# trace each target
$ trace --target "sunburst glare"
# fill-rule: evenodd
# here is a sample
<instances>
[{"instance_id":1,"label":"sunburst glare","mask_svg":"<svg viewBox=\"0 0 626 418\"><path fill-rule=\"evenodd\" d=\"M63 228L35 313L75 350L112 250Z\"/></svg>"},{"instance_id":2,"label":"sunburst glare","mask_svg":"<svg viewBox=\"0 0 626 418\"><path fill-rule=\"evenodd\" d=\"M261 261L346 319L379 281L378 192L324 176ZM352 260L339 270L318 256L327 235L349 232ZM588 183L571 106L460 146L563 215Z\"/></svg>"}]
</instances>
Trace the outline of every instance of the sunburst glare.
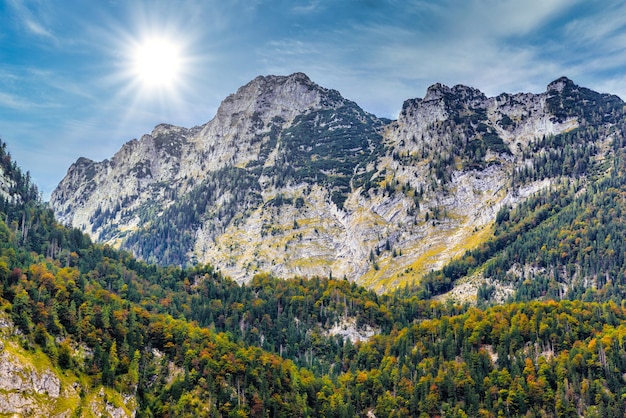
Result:
<instances>
[{"instance_id":1,"label":"sunburst glare","mask_svg":"<svg viewBox=\"0 0 626 418\"><path fill-rule=\"evenodd\" d=\"M120 126L131 120L140 120L147 117L151 119L165 120L166 116L185 108L189 98L193 93L190 86L197 81L194 69L204 60L194 53L195 40L193 31L181 29L185 26L177 20L164 21L136 12L135 27L122 26L115 22L111 22L106 33L102 33L103 45L113 46L106 51L112 59L112 70L104 81L112 88L111 102L124 102L126 107Z\"/></svg>"},{"instance_id":2,"label":"sunburst glare","mask_svg":"<svg viewBox=\"0 0 626 418\"><path fill-rule=\"evenodd\" d=\"M131 65L133 74L139 81L143 88L173 88L179 82L182 60L180 49L172 40L160 38L150 38L136 44L132 52L133 57Z\"/></svg>"}]
</instances>

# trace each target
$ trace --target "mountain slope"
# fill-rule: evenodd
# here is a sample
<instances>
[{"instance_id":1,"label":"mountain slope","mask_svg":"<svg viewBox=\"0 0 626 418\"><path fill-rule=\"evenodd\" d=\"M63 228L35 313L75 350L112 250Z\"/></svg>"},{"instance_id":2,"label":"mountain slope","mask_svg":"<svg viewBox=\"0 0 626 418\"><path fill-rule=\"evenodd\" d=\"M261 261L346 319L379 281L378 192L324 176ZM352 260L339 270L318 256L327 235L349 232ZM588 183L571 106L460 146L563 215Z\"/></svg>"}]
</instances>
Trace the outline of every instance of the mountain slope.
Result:
<instances>
[{"instance_id":1,"label":"mountain slope","mask_svg":"<svg viewBox=\"0 0 626 418\"><path fill-rule=\"evenodd\" d=\"M176 312L177 320L164 312L173 307L164 300L185 296L166 287L181 289L178 279L183 277L207 288L219 287L220 276L208 266L186 271L149 266L134 259L128 253L115 251L107 246L94 244L78 230L65 228L52 218L52 214L32 191L35 187L8 156L4 161L12 168L2 181L28 186L16 189L11 202L4 201L0 216L0 413L4 416L46 416L105 417L195 415L320 416L307 402L307 394L313 391L310 373L304 373L302 380L293 362L231 337L234 326L240 328L230 317L227 325L229 333L218 333L182 319L182 312ZM238 300L237 284L229 281L222 286L234 300ZM164 293L164 299L155 304L156 297Z\"/></svg>"},{"instance_id":2,"label":"mountain slope","mask_svg":"<svg viewBox=\"0 0 626 418\"><path fill-rule=\"evenodd\" d=\"M159 124L151 134L128 143L111 159L99 163L79 158L51 196L51 204L58 218L84 230L95 238L126 248L149 262L184 265L208 261L239 281L248 281L255 273L268 271L283 277L325 275L349 278L379 291L409 283L487 240L493 233L493 223L501 207L515 205L561 179L584 176L588 170L608 160L612 130L623 113L623 103L619 98L583 89L564 77L555 81L541 94L505 94L489 98L473 87L433 85L422 99L407 100L397 121L380 120L334 92L316 85L301 73L284 77L258 77L224 100L215 117L204 126L188 129ZM578 143L561 141L568 132L592 133L594 140Z\"/></svg>"},{"instance_id":3,"label":"mountain slope","mask_svg":"<svg viewBox=\"0 0 626 418\"><path fill-rule=\"evenodd\" d=\"M614 302L553 301L514 303L483 309L419 299L407 287L395 294L377 294L346 280L322 278L281 280L260 274L246 285L239 285L205 265L187 269L149 265L106 245L92 244L88 238L55 222L40 201L20 194L19 204L10 203L0 217L0 395L0 414L39 416L258 416L262 417L373 416L623 416L626 409L626 308ZM499 210L495 238L503 245L516 237L546 229L535 241L554 245L554 239L571 240L556 230L568 221L579 237L597 245L589 251L581 245L583 257L598 261L623 242L604 238L606 218L624 211L622 139L614 142L615 164L606 177L589 182L587 195L579 183L534 195L513 211ZM617 253L597 270L613 274L619 262ZM452 263L442 273L458 277L460 266ZM568 259L551 250L544 260ZM475 250L474 256L503 249L495 247ZM531 179L540 176L540 167L525 174ZM591 214L569 204L577 200ZM27 234L21 233L26 223L32 226ZM597 168L589 177L604 176ZM591 223L587 229L581 224L585 218ZM525 257L533 251L517 251ZM612 232L623 227L614 223Z\"/></svg>"}]
</instances>

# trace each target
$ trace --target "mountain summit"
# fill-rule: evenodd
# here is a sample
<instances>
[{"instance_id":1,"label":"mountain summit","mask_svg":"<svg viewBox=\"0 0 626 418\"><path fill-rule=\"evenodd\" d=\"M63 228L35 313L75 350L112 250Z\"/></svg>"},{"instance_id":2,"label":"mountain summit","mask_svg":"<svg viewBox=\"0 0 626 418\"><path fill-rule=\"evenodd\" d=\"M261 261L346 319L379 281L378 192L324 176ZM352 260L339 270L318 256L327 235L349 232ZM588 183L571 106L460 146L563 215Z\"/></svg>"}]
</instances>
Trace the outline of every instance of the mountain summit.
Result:
<instances>
[{"instance_id":1,"label":"mountain summit","mask_svg":"<svg viewBox=\"0 0 626 418\"><path fill-rule=\"evenodd\" d=\"M215 117L204 125L188 129L165 124L155 127L152 133L127 143L109 160L96 162L83 158L74 163L51 197L51 205L61 221L79 227L94 238L127 249L149 262L184 265L207 261L241 282L263 271L286 277L296 275L329 275L348 278L380 291L410 282L484 242L491 234L498 213L565 179L582 178L609 153L610 136L623 112L623 103L619 98L585 89L563 77L549 84L545 93L502 94L492 98L471 87L432 85L423 99L407 99L396 122L375 117L334 91L316 85L303 73L289 75L257 77L222 102ZM591 143L571 141L567 135L591 127L596 131Z\"/></svg>"}]
</instances>

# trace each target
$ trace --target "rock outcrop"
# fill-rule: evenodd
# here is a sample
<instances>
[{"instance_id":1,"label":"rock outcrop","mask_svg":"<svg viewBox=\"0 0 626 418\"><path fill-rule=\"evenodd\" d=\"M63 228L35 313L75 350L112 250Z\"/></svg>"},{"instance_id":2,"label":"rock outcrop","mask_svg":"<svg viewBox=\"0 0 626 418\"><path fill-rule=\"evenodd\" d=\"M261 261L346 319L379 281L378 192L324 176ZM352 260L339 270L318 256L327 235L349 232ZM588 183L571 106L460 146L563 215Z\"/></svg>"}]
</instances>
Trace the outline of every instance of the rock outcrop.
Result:
<instances>
[{"instance_id":1,"label":"rock outcrop","mask_svg":"<svg viewBox=\"0 0 626 418\"><path fill-rule=\"evenodd\" d=\"M19 344L20 336L12 322L5 315L0 315L0 416L57 417L73 417L77 410L81 410L85 413L89 410L93 416L98 416L122 418L134 416L136 401L134 396L127 396L123 399L118 393L116 397L121 399L113 403L98 393L104 394L104 389L100 388L99 392L92 393L90 388L81 386L79 377L70 372L60 373L45 355L25 350ZM82 406L88 399L93 399L87 408Z\"/></svg>"},{"instance_id":2,"label":"rock outcrop","mask_svg":"<svg viewBox=\"0 0 626 418\"><path fill-rule=\"evenodd\" d=\"M0 414L19 414L28 416L32 416L39 412L47 416L40 409L40 402L37 395L48 397L53 403L57 401L61 393L60 380L52 371L48 370L37 371L31 366L18 361L16 357L5 351L0 354Z\"/></svg>"}]
</instances>

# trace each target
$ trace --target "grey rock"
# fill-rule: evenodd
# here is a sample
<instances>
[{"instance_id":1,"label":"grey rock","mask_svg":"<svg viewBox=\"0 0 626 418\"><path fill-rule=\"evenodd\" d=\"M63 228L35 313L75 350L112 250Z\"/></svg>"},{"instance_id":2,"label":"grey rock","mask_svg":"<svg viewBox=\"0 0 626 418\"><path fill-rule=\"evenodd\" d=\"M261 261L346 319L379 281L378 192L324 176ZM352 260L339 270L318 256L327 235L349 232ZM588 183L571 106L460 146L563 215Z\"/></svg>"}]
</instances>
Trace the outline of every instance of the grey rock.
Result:
<instances>
[{"instance_id":1,"label":"grey rock","mask_svg":"<svg viewBox=\"0 0 626 418\"><path fill-rule=\"evenodd\" d=\"M162 124L138 140L129 141L111 159L97 162L79 158L53 193L50 204L61 221L82 229L98 240L126 248L152 262L161 262L175 250L179 265L207 261L241 283L249 280L258 272L269 272L282 277L324 275L347 278L377 290L399 286L465 252L490 226L502 205L515 205L532 193L550 186L550 180L511 187L510 177L517 168L533 163L523 151L533 140L579 127L578 117L554 117L547 102L573 83L564 77L550 84L544 94L518 93L488 97L473 87L436 84L428 88L424 98L406 100L397 121L385 121L367 113L335 91L318 86L301 72L284 77L275 76L257 77L222 102L214 118L202 126L189 129ZM433 166L438 159L454 159L460 145L482 137L485 130L498 137L511 153L488 151L478 167L451 167L446 183L433 176ZM154 224L172 221L167 237L151 235L153 240L162 239L159 249L145 251L138 237L153 234ZM185 211L203 209L194 220L181 225L176 218L190 215L172 211L180 201L191 201ZM384 184L392 181L410 192L385 193ZM442 213L438 220L425 222L425 213ZM239 174L238 182L228 180L226 169ZM184 235L187 247L171 246L171 242L181 242ZM364 138L347 147L354 134ZM412 196L421 190L419 204ZM369 182L374 185L369 190L362 186Z\"/></svg>"}]
</instances>

